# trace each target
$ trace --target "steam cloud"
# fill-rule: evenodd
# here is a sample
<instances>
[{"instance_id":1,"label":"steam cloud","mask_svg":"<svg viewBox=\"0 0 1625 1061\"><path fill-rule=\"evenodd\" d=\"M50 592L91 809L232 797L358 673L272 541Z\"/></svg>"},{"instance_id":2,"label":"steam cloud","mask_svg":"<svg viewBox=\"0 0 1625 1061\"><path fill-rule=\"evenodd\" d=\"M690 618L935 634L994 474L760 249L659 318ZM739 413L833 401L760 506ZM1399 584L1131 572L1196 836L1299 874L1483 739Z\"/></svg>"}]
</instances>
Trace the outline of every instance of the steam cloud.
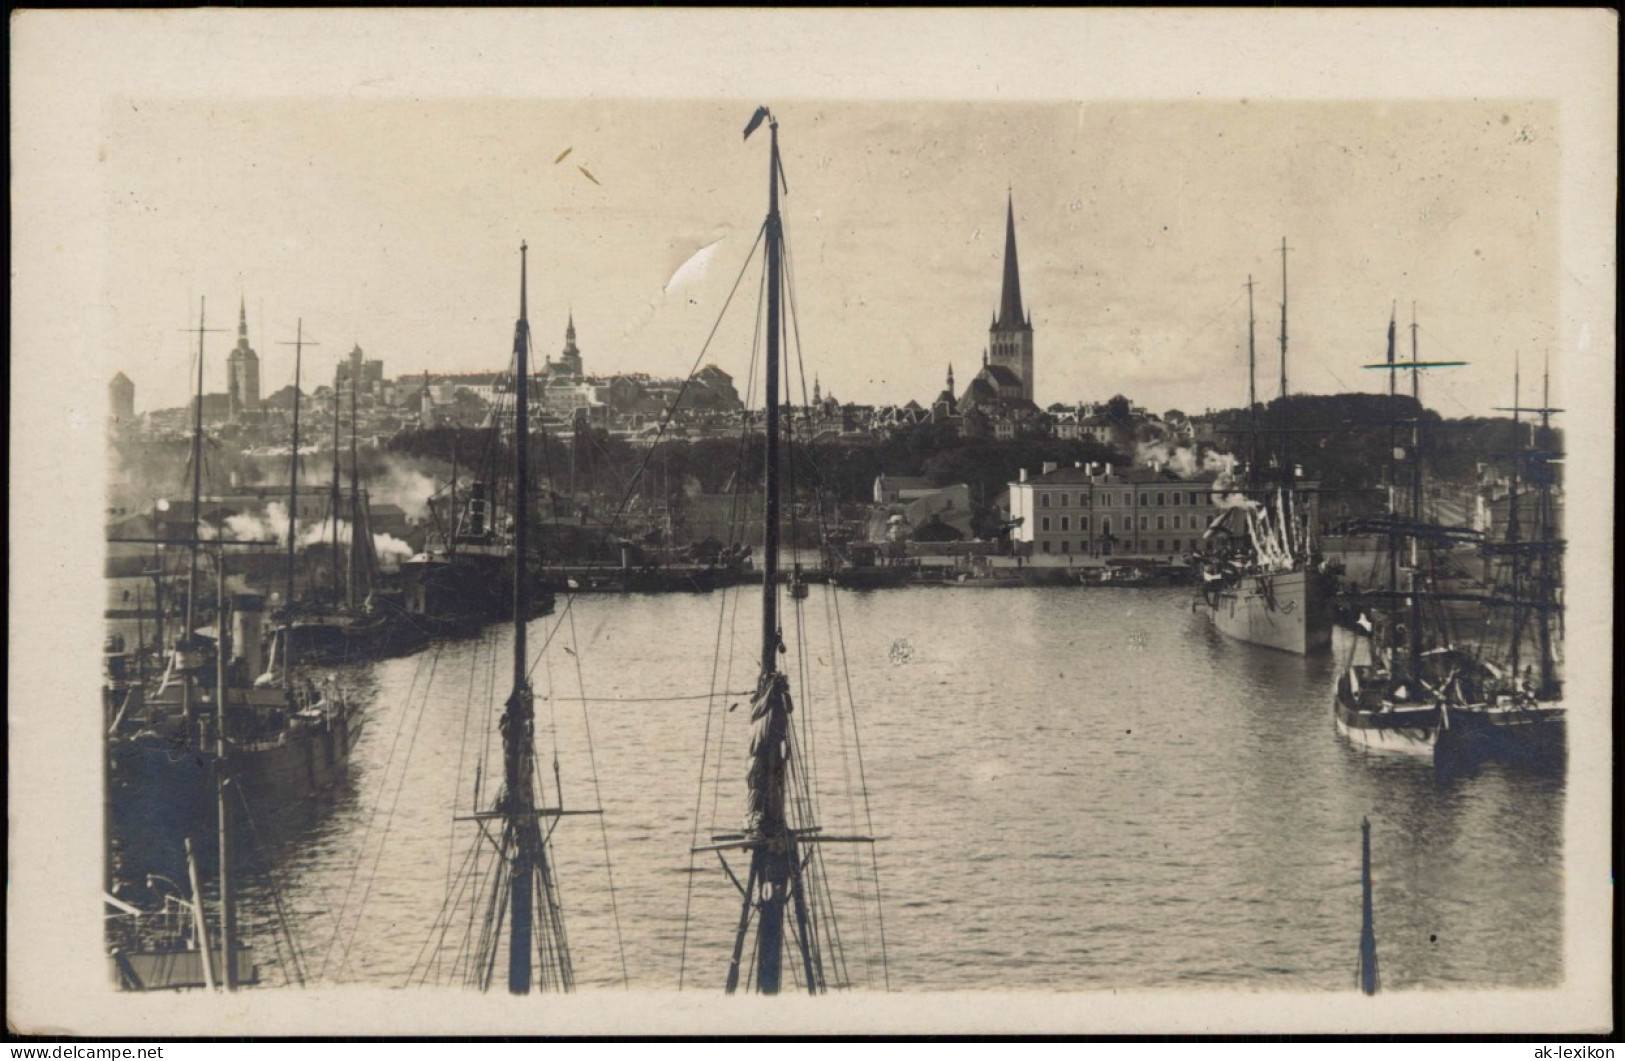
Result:
<instances>
[{"instance_id":1,"label":"steam cloud","mask_svg":"<svg viewBox=\"0 0 1625 1061\"><path fill-rule=\"evenodd\" d=\"M374 550L379 560L380 567L386 570L396 570L401 560L411 557L413 551L407 543L385 533L374 533L373 538ZM331 520L325 519L318 523L302 526L297 540L301 549L329 545L334 540L335 527ZM337 539L341 545L348 545L352 538L352 526L349 521L339 520L336 525Z\"/></svg>"},{"instance_id":2,"label":"steam cloud","mask_svg":"<svg viewBox=\"0 0 1625 1061\"><path fill-rule=\"evenodd\" d=\"M385 462L384 475L371 481L368 486L369 493L377 501L399 506L410 521L417 522L425 518L428 511L428 504L435 491L434 480L410 464L389 456Z\"/></svg>"},{"instance_id":3,"label":"steam cloud","mask_svg":"<svg viewBox=\"0 0 1625 1061\"><path fill-rule=\"evenodd\" d=\"M265 514L243 513L229 518L225 525L236 540L274 541L285 547L287 540L288 508L280 502L271 502L266 507ZM395 570L401 560L410 557L413 551L406 542L384 533L375 533L373 537L374 549L383 570ZM335 529L331 520L324 519L315 523L300 522L297 540L300 549L331 545ZM348 546L352 537L352 526L348 520L339 520L337 524L338 543Z\"/></svg>"}]
</instances>

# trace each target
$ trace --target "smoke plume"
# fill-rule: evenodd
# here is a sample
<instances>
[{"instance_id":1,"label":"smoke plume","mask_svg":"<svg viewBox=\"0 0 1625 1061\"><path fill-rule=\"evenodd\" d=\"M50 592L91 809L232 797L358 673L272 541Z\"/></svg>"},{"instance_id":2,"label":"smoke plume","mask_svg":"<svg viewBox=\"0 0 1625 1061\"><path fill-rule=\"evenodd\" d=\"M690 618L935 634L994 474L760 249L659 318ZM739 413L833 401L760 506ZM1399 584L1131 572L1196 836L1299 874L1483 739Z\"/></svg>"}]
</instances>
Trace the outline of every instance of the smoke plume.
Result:
<instances>
[{"instance_id":1,"label":"smoke plume","mask_svg":"<svg viewBox=\"0 0 1625 1061\"><path fill-rule=\"evenodd\" d=\"M385 462L383 476L372 480L368 485L369 492L374 500L399 506L410 521L417 522L426 517L429 502L435 491L434 480L410 464L393 457L388 457Z\"/></svg>"},{"instance_id":2,"label":"smoke plume","mask_svg":"<svg viewBox=\"0 0 1625 1061\"><path fill-rule=\"evenodd\" d=\"M380 569L393 570L398 568L400 561L413 555L413 549L405 542L385 533L373 533L374 551L378 558ZM298 539L299 548L306 549L330 545L334 541L335 525L329 518L316 523L302 526ZM345 520L338 520L336 526L337 540L341 546L349 545L352 538L352 524Z\"/></svg>"}]
</instances>

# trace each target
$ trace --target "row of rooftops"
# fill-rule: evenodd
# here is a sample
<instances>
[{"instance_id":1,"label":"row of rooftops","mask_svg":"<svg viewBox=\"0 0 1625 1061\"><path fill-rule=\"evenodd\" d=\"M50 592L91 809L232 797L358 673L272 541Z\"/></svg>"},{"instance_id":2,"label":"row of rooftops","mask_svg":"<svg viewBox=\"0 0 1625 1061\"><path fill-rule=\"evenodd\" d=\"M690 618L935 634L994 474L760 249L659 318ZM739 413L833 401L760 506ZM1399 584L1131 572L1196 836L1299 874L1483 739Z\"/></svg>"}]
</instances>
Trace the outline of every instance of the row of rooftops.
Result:
<instances>
[{"instance_id":1,"label":"row of rooftops","mask_svg":"<svg viewBox=\"0 0 1625 1061\"><path fill-rule=\"evenodd\" d=\"M1155 462L1150 466L1136 466L1118 467L1108 462L1076 462L1070 467L1059 467L1056 462L1044 462L1037 476L1030 476L1026 467L1020 470L1018 481L1011 483L1012 487L1028 485L1132 484L1170 482L1213 483L1219 475L1211 471L1201 471L1189 477L1180 475L1168 466Z\"/></svg>"}]
</instances>

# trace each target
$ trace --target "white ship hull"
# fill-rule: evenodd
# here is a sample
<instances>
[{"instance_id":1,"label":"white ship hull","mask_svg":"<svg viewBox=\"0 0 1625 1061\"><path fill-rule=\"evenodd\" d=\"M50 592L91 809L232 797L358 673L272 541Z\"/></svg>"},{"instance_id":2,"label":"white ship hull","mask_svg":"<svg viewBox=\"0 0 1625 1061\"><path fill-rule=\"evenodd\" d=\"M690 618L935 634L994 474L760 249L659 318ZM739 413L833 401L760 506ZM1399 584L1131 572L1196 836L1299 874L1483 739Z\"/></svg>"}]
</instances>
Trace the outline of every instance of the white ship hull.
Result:
<instances>
[{"instance_id":1,"label":"white ship hull","mask_svg":"<svg viewBox=\"0 0 1625 1061\"><path fill-rule=\"evenodd\" d=\"M1280 573L1249 575L1230 585L1204 590L1204 599L1217 631L1234 639L1304 656L1330 647L1332 626L1331 595L1318 574L1302 570L1293 570Z\"/></svg>"}]
</instances>

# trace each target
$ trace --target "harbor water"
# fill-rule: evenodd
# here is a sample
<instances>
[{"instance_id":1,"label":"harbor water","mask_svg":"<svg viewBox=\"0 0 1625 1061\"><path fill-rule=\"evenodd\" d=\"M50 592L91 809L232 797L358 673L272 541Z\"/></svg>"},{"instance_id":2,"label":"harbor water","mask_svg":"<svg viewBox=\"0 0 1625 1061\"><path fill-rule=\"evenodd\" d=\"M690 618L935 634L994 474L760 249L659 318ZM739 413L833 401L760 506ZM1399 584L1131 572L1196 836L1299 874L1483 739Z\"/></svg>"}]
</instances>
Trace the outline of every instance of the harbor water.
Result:
<instances>
[{"instance_id":1,"label":"harbor water","mask_svg":"<svg viewBox=\"0 0 1625 1061\"><path fill-rule=\"evenodd\" d=\"M1384 989L1555 985L1562 980L1563 777L1489 763L1470 776L1442 776L1430 761L1362 753L1336 736L1330 711L1336 670L1349 645L1308 659L1223 640L1191 606L1190 590L917 587L861 594L813 585L802 610L819 634L840 633L845 657L786 634L787 655L817 688L852 689L862 754L847 727L817 715L818 788L856 793L824 801L829 832L874 829L874 862L863 844L825 854L854 979L905 991L1218 987L1342 991L1355 988L1360 930L1360 819L1371 820L1376 937ZM755 587L724 594L584 597L532 624L538 753L548 801L604 814L561 818L551 839L578 987L721 990L740 900L712 853L690 856L690 846L743 821L745 756L715 751L724 727L745 731L759 637ZM348 672L371 706L344 792L320 805L259 811L240 915L268 983L289 982L294 946L307 980L401 986L448 966L478 913L459 909L458 869L481 840L470 815L477 771L486 810L497 788L485 766L511 676L510 631L495 626L484 636ZM275 932L278 898L291 931ZM882 933L888 963L875 965Z\"/></svg>"}]
</instances>

